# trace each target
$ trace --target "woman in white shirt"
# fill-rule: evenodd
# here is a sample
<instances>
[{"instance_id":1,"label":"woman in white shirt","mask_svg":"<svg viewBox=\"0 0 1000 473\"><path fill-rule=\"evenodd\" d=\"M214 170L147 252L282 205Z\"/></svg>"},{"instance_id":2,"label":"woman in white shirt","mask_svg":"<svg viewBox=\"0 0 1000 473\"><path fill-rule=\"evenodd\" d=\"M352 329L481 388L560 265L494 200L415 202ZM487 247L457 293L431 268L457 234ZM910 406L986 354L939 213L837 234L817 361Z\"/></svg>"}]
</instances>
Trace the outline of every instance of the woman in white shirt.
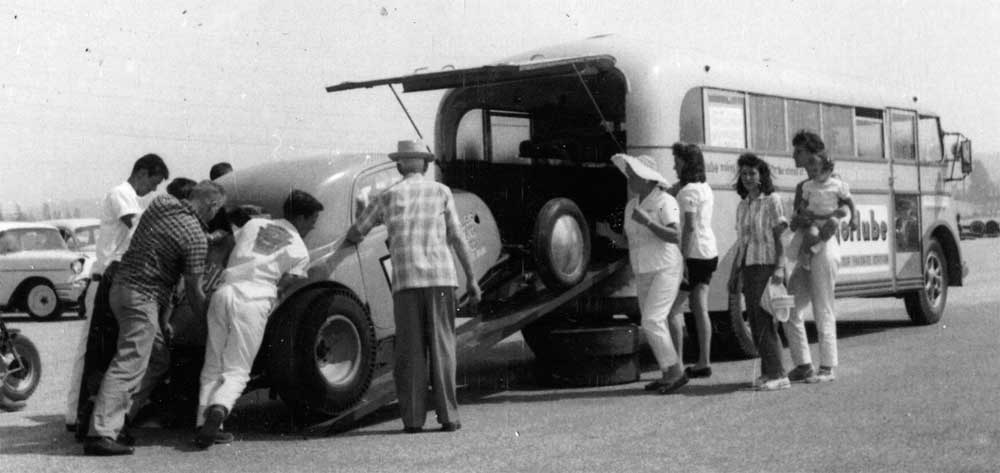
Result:
<instances>
[{"instance_id":1,"label":"woman in white shirt","mask_svg":"<svg viewBox=\"0 0 1000 473\"><path fill-rule=\"evenodd\" d=\"M621 153L612 157L612 161L628 178L629 191L635 196L626 205L624 229L628 242L630 260L637 284L637 296L642 320L641 324L662 373L661 378L648 383L644 389L664 394L672 393L688 382L677 352L674 348L667 322L667 317L676 297L682 273L682 263L679 247L679 210L676 200L666 192L667 182L656 169L651 157L646 156L632 157Z\"/></svg>"},{"instance_id":2,"label":"woman in white shirt","mask_svg":"<svg viewBox=\"0 0 1000 473\"><path fill-rule=\"evenodd\" d=\"M679 181L676 194L682 217L681 248L685 264L685 280L671 310L670 323L678 353L683 353L683 303L686 297L695 320L699 344L699 357L697 363L685 370L688 377L711 377L710 355L712 328L709 317L707 300L710 280L717 267L718 259L715 236L711 227L714 198L712 190L706 182L704 159L700 149L694 144L674 143L673 148L675 168Z\"/></svg>"}]
</instances>

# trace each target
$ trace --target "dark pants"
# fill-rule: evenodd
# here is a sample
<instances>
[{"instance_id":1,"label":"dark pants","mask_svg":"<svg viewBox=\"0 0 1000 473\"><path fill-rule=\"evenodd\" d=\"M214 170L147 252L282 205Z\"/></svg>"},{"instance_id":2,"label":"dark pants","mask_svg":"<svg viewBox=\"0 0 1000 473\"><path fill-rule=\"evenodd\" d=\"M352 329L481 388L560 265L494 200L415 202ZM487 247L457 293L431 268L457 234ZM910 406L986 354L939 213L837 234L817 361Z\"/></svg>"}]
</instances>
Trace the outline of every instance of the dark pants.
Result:
<instances>
[{"instance_id":1,"label":"dark pants","mask_svg":"<svg viewBox=\"0 0 1000 473\"><path fill-rule=\"evenodd\" d=\"M431 287L425 288L403 289L393 294L394 312L396 328L395 337L394 379L404 427L423 427L426 417L428 384L432 386L434 403L438 422L442 424L458 422L456 386L456 361L454 324L455 312L454 287Z\"/></svg>"},{"instance_id":2,"label":"dark pants","mask_svg":"<svg viewBox=\"0 0 1000 473\"><path fill-rule=\"evenodd\" d=\"M77 407L77 425L76 436L81 439L87 436L95 399L106 371L117 350L118 324L110 308L109 291L120 263L112 262L102 274L92 279L91 284L97 284L97 288L87 337L83 371Z\"/></svg>"},{"instance_id":3,"label":"dark pants","mask_svg":"<svg viewBox=\"0 0 1000 473\"><path fill-rule=\"evenodd\" d=\"M781 353L782 349L777 330L777 323L773 316L760 306L760 299L775 270L775 265L750 265L742 268L743 290L751 330L761 361L761 374L768 379L775 379L785 377L786 373L783 365Z\"/></svg>"}]
</instances>

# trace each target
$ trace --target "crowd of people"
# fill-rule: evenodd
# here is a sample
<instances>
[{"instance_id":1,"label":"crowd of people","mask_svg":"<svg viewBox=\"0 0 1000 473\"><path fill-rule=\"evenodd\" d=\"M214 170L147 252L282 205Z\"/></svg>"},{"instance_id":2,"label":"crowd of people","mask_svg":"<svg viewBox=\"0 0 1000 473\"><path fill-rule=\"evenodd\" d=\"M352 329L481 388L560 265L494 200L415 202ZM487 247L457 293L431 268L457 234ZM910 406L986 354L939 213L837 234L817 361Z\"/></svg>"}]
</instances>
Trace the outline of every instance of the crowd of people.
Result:
<instances>
[{"instance_id":1,"label":"crowd of people","mask_svg":"<svg viewBox=\"0 0 1000 473\"><path fill-rule=\"evenodd\" d=\"M101 227L91 285L87 289L88 326L81 337L67 399L66 423L91 455L132 454L134 440L128 432L169 370L175 324L203 324L203 346L192 362L199 372L196 394L188 393L196 444L203 448L234 441L223 425L247 384L252 364L262 342L268 315L279 295L305 279L310 256L302 239L313 229L324 206L307 192L292 189L284 203L282 218L270 219L224 210L226 190L214 180L232 171L228 162L212 166L209 180L174 179L144 210L141 199L170 177L161 157L151 154L137 159L127 180L109 191L102 202ZM787 215L776 192L768 163L750 152L738 157L735 189L741 199L736 211L737 246L727 288L744 297L762 372L753 385L762 392L786 389L794 382L834 381L837 355L833 298L839 255L839 220L854 214L848 185L832 175L833 164L819 135L802 129L792 140L796 165L805 168L809 177L797 186L792 215ZM403 179L374 198L346 234L342 248L359 243L375 225L386 225L391 262L396 336L393 373L405 433L422 432L428 405L434 406L441 431L460 430L455 381L455 289L459 283L452 250L465 275L467 295L474 304L481 296L450 188L423 176L435 157L418 141L401 141L391 157ZM678 391L693 378L711 378L711 324L708 314L708 287L718 264L718 250L712 228L714 195L706 180L704 156L697 145L678 143L672 146L677 183L671 186L650 157L616 154L611 160L625 175L631 197L625 208L624 234L635 278L642 327L662 375L644 387L663 395ZM683 359L684 302L693 314L699 347L697 361L685 367ZM779 322L768 299L770 285L786 286L794 296L794 308ZM813 368L803 320L811 304L819 336L820 365ZM794 367L785 371L777 329L783 322ZM789 276L786 254L796 252L799 262ZM782 244L782 234L789 229L796 232L789 249ZM209 252L221 246L224 257L213 262ZM174 313L187 314L190 320L170 320Z\"/></svg>"}]
</instances>

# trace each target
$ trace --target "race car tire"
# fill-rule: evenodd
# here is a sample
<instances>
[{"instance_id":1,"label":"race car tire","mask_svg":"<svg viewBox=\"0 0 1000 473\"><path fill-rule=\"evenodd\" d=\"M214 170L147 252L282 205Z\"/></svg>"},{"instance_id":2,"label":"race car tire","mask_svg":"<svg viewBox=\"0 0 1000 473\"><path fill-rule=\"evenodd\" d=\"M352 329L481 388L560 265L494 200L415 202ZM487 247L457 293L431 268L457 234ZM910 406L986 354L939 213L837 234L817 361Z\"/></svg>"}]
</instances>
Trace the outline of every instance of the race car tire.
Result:
<instances>
[{"instance_id":1,"label":"race car tire","mask_svg":"<svg viewBox=\"0 0 1000 473\"><path fill-rule=\"evenodd\" d=\"M42 370L39 352L31 340L17 333L12 333L10 341L10 351L4 346L2 355L6 358L13 354L12 360L6 369L0 389L0 395L12 401L23 401L29 398L36 389L40 381Z\"/></svg>"},{"instance_id":2,"label":"race car tire","mask_svg":"<svg viewBox=\"0 0 1000 473\"><path fill-rule=\"evenodd\" d=\"M627 383L637 381L641 370L639 361L640 333L639 327L626 320L608 318L602 321L579 323L570 319L554 317L528 326L521 331L526 343L536 355L538 379L543 384L570 387L599 386Z\"/></svg>"},{"instance_id":3,"label":"race car tire","mask_svg":"<svg viewBox=\"0 0 1000 473\"><path fill-rule=\"evenodd\" d=\"M353 405L364 395L371 383L376 357L376 343L373 323L360 301L349 291L342 289L329 289L316 294L302 305L305 309L287 313L284 321L276 329L268 359L269 375L280 397L302 418L317 416L330 416Z\"/></svg>"},{"instance_id":4,"label":"race car tire","mask_svg":"<svg viewBox=\"0 0 1000 473\"><path fill-rule=\"evenodd\" d=\"M585 277L590 260L591 248L590 232L587 221L580 209L572 200L564 198L554 198L546 202L539 211L535 220L531 248L532 254L539 276L546 287L556 290L569 288L577 284Z\"/></svg>"},{"instance_id":5,"label":"race car tire","mask_svg":"<svg viewBox=\"0 0 1000 473\"><path fill-rule=\"evenodd\" d=\"M907 312L912 322L918 325L928 325L936 323L940 320L943 314L947 300L949 282L947 260L940 244L936 239L931 239L925 258L923 273L923 287L916 291L907 292L904 296L904 301Z\"/></svg>"}]
</instances>

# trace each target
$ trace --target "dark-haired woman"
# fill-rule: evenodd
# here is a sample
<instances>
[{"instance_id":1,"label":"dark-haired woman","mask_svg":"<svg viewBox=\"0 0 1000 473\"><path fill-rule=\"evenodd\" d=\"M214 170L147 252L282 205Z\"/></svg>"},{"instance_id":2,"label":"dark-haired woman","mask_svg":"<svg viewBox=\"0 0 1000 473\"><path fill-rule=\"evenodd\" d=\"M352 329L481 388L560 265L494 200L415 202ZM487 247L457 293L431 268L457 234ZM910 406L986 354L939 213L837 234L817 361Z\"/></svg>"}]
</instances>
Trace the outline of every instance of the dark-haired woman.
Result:
<instances>
[{"instance_id":1,"label":"dark-haired woman","mask_svg":"<svg viewBox=\"0 0 1000 473\"><path fill-rule=\"evenodd\" d=\"M718 262L715 236L711 226L714 197L712 190L706 182L704 158L700 149L694 144L674 143L673 148L675 171L679 180L678 190L676 196L682 217L681 248L685 263L686 280L681 286L679 294L672 307L670 317L671 330L678 353L683 354L683 304L686 298L695 320L699 344L699 355L697 363L685 370L688 377L711 377L710 354L712 329L709 317L707 300L709 284Z\"/></svg>"},{"instance_id":2,"label":"dark-haired woman","mask_svg":"<svg viewBox=\"0 0 1000 473\"><path fill-rule=\"evenodd\" d=\"M737 254L728 285L731 294L737 291L738 282L742 280L742 289L751 329L761 360L761 377L754 382L758 390L772 391L790 388L790 383L782 363L781 348L775 318L760 306L761 296L771 280L784 282L785 276L785 257L780 236L788 226L779 197L775 192L768 163L751 153L745 153L738 158L739 175L734 188L742 199L737 208Z\"/></svg>"}]
</instances>

